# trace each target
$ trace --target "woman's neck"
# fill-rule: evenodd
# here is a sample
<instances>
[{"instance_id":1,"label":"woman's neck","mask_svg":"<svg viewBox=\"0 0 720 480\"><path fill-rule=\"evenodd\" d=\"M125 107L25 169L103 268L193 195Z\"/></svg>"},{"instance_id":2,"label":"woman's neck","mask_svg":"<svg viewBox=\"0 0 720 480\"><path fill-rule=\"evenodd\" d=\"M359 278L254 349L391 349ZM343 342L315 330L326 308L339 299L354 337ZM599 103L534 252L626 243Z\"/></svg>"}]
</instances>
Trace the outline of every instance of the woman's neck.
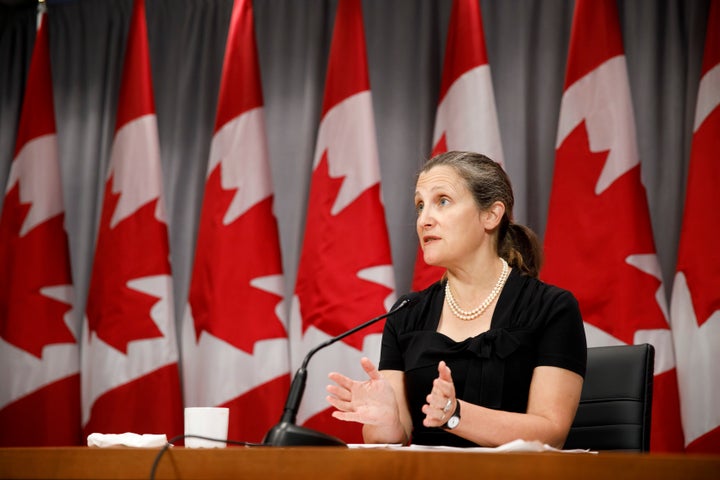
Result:
<instances>
[{"instance_id":1,"label":"woman's neck","mask_svg":"<svg viewBox=\"0 0 720 480\"><path fill-rule=\"evenodd\" d=\"M503 262L494 252L467 265L456 269L448 269L447 276L456 300L467 307L475 303L481 302L496 285L503 271Z\"/></svg>"}]
</instances>

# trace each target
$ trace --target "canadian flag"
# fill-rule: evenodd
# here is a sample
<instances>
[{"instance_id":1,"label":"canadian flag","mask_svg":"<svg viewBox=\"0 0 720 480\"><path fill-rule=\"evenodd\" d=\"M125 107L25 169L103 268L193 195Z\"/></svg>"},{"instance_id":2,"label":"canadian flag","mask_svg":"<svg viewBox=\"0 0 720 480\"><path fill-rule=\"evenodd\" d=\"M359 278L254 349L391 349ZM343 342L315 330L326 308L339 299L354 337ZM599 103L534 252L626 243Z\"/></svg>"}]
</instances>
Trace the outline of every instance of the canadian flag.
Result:
<instances>
[{"instance_id":1,"label":"canadian flag","mask_svg":"<svg viewBox=\"0 0 720 480\"><path fill-rule=\"evenodd\" d=\"M83 336L82 379L82 421L85 433L163 433L171 437L182 433L182 400L179 379L177 346L175 337L168 235L163 197L159 144L151 80L144 0L135 0L133 10L119 96L116 126L105 190L86 310L87 323Z\"/></svg>"},{"instance_id":2,"label":"canadian flag","mask_svg":"<svg viewBox=\"0 0 720 480\"><path fill-rule=\"evenodd\" d=\"M490 69L486 50L480 5L477 0L454 0L449 25L439 99L434 128L432 156L451 150L464 150L482 153L503 165L503 155ZM422 250L418 248L411 290L420 291L440 279L444 272L442 268L428 265L424 262Z\"/></svg>"},{"instance_id":3,"label":"canadian flag","mask_svg":"<svg viewBox=\"0 0 720 480\"><path fill-rule=\"evenodd\" d=\"M671 309L672 330L676 353L682 420L687 451L720 454L720 366L718 359L720 348L720 253L716 246L716 240L720 235L720 193L717 188L720 184L720 0L713 0L710 5L703 62L698 93L679 252L672 294Z\"/></svg>"},{"instance_id":4,"label":"canadian flag","mask_svg":"<svg viewBox=\"0 0 720 480\"><path fill-rule=\"evenodd\" d=\"M183 365L185 402L187 406L222 406L230 408L229 439L258 442L280 417L289 385L289 348L284 315L282 266L277 222L273 212L273 191L264 123L263 100L254 30L252 0L235 0L227 41L214 136L212 142L187 312L183 326Z\"/></svg>"},{"instance_id":5,"label":"canadian flag","mask_svg":"<svg viewBox=\"0 0 720 480\"><path fill-rule=\"evenodd\" d=\"M52 91L47 15L42 4L38 16L38 28L28 76L19 124L14 158L10 170L0 223L0 366L0 446L51 446L80 444L80 389L79 318L73 308L74 299L68 248L68 240L64 225L64 204L62 195Z\"/></svg>"},{"instance_id":6,"label":"canadian flag","mask_svg":"<svg viewBox=\"0 0 720 480\"><path fill-rule=\"evenodd\" d=\"M541 275L544 280L572 291L578 299L585 324L589 346L648 343L656 348L651 444L653 451L678 451L683 449L683 437L680 423L675 362L663 284L653 238L646 195L641 179L631 99L616 4L615 0L578 0L575 5L564 91L562 99L556 147L556 159L545 240L546 263Z\"/></svg>"},{"instance_id":7,"label":"canadian flag","mask_svg":"<svg viewBox=\"0 0 720 480\"><path fill-rule=\"evenodd\" d=\"M380 190L380 173L367 65L361 5L361 0L339 0L331 45L322 114L315 151L304 238L291 314L292 361L298 368L306 353L318 344L390 309L395 297L395 290L389 240ZM308 367L309 374L304 398L298 413L298 422L353 443L362 443L360 424L337 421L330 416L331 409L325 399L328 372L334 370L358 379L367 377L358 364L362 356L378 360L383 322L378 323L350 336L315 355Z\"/></svg>"}]
</instances>

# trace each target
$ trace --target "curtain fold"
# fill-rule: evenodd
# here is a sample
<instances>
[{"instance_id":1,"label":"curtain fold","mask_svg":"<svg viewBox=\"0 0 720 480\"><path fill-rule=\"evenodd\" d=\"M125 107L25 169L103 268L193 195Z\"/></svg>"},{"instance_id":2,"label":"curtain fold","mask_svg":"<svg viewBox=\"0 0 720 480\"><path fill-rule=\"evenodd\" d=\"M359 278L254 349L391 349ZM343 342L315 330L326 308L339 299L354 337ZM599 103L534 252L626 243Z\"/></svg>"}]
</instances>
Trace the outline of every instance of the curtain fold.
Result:
<instances>
[{"instance_id":1,"label":"curtain fold","mask_svg":"<svg viewBox=\"0 0 720 480\"><path fill-rule=\"evenodd\" d=\"M0 184L5 186L13 156L20 112L30 60L35 39L36 19L36 12L35 8L12 9L7 7L0 7ZM4 195L0 195L0 208L4 199Z\"/></svg>"}]
</instances>

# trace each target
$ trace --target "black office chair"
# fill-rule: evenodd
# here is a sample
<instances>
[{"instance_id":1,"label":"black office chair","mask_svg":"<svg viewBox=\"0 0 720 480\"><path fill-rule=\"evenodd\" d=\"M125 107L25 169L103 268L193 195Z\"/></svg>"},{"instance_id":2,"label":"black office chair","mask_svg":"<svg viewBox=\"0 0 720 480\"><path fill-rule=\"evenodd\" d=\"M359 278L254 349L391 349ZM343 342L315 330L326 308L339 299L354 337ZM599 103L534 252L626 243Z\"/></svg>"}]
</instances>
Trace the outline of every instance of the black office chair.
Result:
<instances>
[{"instance_id":1,"label":"black office chair","mask_svg":"<svg viewBox=\"0 0 720 480\"><path fill-rule=\"evenodd\" d=\"M566 449L580 449L649 452L654 365L654 348L651 344L631 345L596 347L588 348L587 369L578 410L564 447Z\"/></svg>"}]
</instances>

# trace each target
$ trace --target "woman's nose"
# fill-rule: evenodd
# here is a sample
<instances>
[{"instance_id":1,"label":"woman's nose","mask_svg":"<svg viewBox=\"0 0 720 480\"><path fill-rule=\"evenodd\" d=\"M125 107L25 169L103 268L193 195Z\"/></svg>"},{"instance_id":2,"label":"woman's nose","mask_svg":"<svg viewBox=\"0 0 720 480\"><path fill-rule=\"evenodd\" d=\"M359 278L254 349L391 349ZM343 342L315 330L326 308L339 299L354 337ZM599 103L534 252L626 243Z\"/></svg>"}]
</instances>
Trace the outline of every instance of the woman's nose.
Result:
<instances>
[{"instance_id":1,"label":"woman's nose","mask_svg":"<svg viewBox=\"0 0 720 480\"><path fill-rule=\"evenodd\" d=\"M417 224L418 228L426 229L432 226L434 219L430 209L426 207L422 209L419 215L417 220Z\"/></svg>"}]
</instances>

